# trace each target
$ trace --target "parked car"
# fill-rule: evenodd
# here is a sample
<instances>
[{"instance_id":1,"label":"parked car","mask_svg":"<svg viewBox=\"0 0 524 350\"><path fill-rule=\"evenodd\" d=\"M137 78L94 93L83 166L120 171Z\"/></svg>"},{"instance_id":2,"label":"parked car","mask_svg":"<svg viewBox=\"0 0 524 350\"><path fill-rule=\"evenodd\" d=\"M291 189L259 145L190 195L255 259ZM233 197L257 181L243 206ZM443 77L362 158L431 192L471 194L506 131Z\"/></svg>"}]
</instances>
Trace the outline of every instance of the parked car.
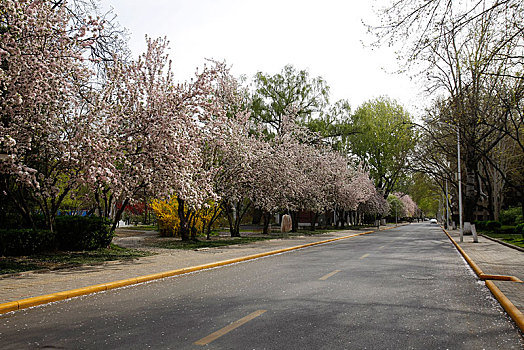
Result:
<instances>
[{"instance_id":1,"label":"parked car","mask_svg":"<svg viewBox=\"0 0 524 350\"><path fill-rule=\"evenodd\" d=\"M431 220L430 218L430 223L431 223L434 224L432 223L437 224L437 220L433 218Z\"/></svg>"}]
</instances>

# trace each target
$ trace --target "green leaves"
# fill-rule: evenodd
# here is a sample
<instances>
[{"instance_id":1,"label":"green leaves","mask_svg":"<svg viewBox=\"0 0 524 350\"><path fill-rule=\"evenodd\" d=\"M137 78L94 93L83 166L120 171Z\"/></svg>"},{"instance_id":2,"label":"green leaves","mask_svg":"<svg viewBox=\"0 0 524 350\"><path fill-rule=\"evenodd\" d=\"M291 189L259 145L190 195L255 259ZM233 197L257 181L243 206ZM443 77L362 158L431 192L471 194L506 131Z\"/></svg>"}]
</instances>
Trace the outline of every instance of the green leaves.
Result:
<instances>
[{"instance_id":1,"label":"green leaves","mask_svg":"<svg viewBox=\"0 0 524 350\"><path fill-rule=\"evenodd\" d=\"M347 142L352 154L368 169L378 189L382 190L386 196L393 190L408 166L408 157L416 143L416 135L412 128L411 117L397 102L386 97L381 97L365 103L361 106L357 110L351 117L345 128Z\"/></svg>"},{"instance_id":2,"label":"green leaves","mask_svg":"<svg viewBox=\"0 0 524 350\"><path fill-rule=\"evenodd\" d=\"M269 134L276 134L280 133L282 126L282 118L292 113L298 116L298 122L305 123L311 120L313 116L321 113L328 103L329 88L324 80L320 77L310 78L309 73L305 70L298 71L291 65L286 65L281 72L274 75L265 74L261 72L256 73L254 80L255 90L253 94L251 103L252 117L258 123L263 124Z\"/></svg>"}]
</instances>

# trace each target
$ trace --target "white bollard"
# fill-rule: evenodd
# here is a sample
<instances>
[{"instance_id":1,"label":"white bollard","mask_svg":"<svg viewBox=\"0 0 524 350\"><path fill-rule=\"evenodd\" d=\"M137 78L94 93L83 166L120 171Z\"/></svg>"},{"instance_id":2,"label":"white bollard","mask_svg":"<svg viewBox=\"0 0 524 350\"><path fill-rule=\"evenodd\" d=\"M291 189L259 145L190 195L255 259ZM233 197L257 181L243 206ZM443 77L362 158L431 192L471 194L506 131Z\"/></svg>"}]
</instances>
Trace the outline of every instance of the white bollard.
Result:
<instances>
[{"instance_id":1,"label":"white bollard","mask_svg":"<svg viewBox=\"0 0 524 350\"><path fill-rule=\"evenodd\" d=\"M476 230L475 224L471 224L471 230L473 237L473 241L474 243L478 243L478 238Z\"/></svg>"}]
</instances>

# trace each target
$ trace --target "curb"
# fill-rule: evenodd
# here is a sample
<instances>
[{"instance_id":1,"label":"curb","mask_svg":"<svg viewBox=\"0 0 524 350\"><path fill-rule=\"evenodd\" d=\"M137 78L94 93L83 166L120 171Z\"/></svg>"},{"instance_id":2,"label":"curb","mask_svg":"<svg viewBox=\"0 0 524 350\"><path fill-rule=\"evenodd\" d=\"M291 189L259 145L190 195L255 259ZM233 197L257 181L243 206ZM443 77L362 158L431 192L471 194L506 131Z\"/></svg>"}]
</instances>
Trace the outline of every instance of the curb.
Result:
<instances>
[{"instance_id":1,"label":"curb","mask_svg":"<svg viewBox=\"0 0 524 350\"><path fill-rule=\"evenodd\" d=\"M517 309L514 305L500 290L493 281L489 280L485 281L486 285L505 310L510 316L514 321L522 332L524 333L524 314Z\"/></svg>"},{"instance_id":2,"label":"curb","mask_svg":"<svg viewBox=\"0 0 524 350\"><path fill-rule=\"evenodd\" d=\"M38 296L0 304L0 314L6 313L53 302L80 296L132 285L168 277L186 274L193 272L255 259L313 246L373 233L378 231L366 231L360 233L314 242L292 247L280 249L222 261L178 269L126 279L75 289ZM396 227L389 227L379 231L390 229Z\"/></svg>"},{"instance_id":3,"label":"curb","mask_svg":"<svg viewBox=\"0 0 524 350\"><path fill-rule=\"evenodd\" d=\"M514 276L508 276L484 274L478 266L456 242L449 234L446 230L441 228L455 246L477 275L479 279L483 280L488 288L504 309L513 320L521 331L524 332L524 315L499 289L492 280L512 281L513 282L523 283L524 282Z\"/></svg>"},{"instance_id":4,"label":"curb","mask_svg":"<svg viewBox=\"0 0 524 350\"><path fill-rule=\"evenodd\" d=\"M503 245L519 251L524 252L524 248L519 247L509 243L503 241L498 239L487 236L483 234L478 234L481 236L485 238Z\"/></svg>"},{"instance_id":5,"label":"curb","mask_svg":"<svg viewBox=\"0 0 524 350\"><path fill-rule=\"evenodd\" d=\"M444 232L455 246L458 251L460 252L463 257L468 263L478 277L482 280L494 280L511 281L519 283L523 283L523 281L518 278L514 276L497 275L489 274L485 274L480 268L467 254L453 238L449 234L445 229L442 229Z\"/></svg>"}]
</instances>

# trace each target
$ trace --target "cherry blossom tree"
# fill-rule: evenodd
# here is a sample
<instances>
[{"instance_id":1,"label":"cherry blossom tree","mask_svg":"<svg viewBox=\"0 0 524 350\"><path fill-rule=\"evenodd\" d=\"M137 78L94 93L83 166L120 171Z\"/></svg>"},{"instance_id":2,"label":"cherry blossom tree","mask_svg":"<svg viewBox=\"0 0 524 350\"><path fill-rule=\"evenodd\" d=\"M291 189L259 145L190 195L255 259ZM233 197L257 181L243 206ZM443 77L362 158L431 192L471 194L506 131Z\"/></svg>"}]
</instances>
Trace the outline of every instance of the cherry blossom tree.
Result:
<instances>
[{"instance_id":1,"label":"cherry blossom tree","mask_svg":"<svg viewBox=\"0 0 524 350\"><path fill-rule=\"evenodd\" d=\"M370 179L368 174L359 169L353 168L346 166L337 175L335 179L336 186L335 191L335 208L337 215L337 220L336 224L338 227L339 223L343 228L349 213L356 211L360 203L364 202L374 194L375 190L373 183ZM353 218L353 223L356 223Z\"/></svg>"},{"instance_id":2,"label":"cherry blossom tree","mask_svg":"<svg viewBox=\"0 0 524 350\"><path fill-rule=\"evenodd\" d=\"M223 63L211 61L188 82L176 84L167 52L168 39L147 39L147 50L135 60L129 60L125 53L108 57L108 52L99 52L95 41L102 37L104 22L92 17L81 18L82 11L73 11L60 1L3 0L0 9L0 175L1 198L9 200L30 224L35 209L44 214L47 225L53 230L55 216L65 198L87 195L97 215L112 219L114 230L127 205L148 196L165 199L176 198L181 239L189 239L192 223L198 210L210 203L220 203L229 221L232 235L239 235L239 224L249 205L265 212L266 233L269 214L286 211L294 216L294 230L297 229L296 212L308 209L317 214L334 207L343 212L355 210L375 193L368 174L350 165L346 158L323 147L319 136L296 122L312 112L291 104L278 114L278 133L269 139L256 132L246 108L245 94ZM319 98L323 104L327 89L319 81ZM95 68L99 58L106 63L103 75Z\"/></svg>"},{"instance_id":3,"label":"cherry blossom tree","mask_svg":"<svg viewBox=\"0 0 524 350\"><path fill-rule=\"evenodd\" d=\"M227 138L227 142L222 142L216 150L214 157L217 170L213 179L214 190L221 200L221 207L229 222L231 236L235 237L240 235L240 224L247 211L251 206L251 195L253 184L253 172L256 167L257 161L264 149L266 143L249 134L249 122L248 115L245 114L237 118L229 120L229 128L222 135L223 138Z\"/></svg>"},{"instance_id":4,"label":"cherry blossom tree","mask_svg":"<svg viewBox=\"0 0 524 350\"><path fill-rule=\"evenodd\" d=\"M170 62L165 52L169 42L165 39L147 39L148 49L138 60L127 63L117 59L108 72L108 78L96 107L92 111L93 120L89 124L98 126L103 133L99 140L91 145L92 162L98 165L89 174L87 180L95 189L95 198L100 215L112 217L115 227L125 206L136 198L138 192L145 191L159 197L169 197L176 194L182 239L189 239L190 218L194 211L186 208L197 209L210 199L216 199L211 180L216 170L207 163L205 152L210 146L210 141L223 134L223 123L227 114L217 92L225 66L217 63L198 72L192 81L181 84L175 84ZM116 202L123 203L119 210L114 211Z\"/></svg>"},{"instance_id":5,"label":"cherry blossom tree","mask_svg":"<svg viewBox=\"0 0 524 350\"><path fill-rule=\"evenodd\" d=\"M270 213L284 212L291 214L293 223L293 231L297 230L298 226L296 213L300 210L318 210L318 207L324 207L323 203L324 199L323 184L318 178L315 166L320 166L320 152L307 141L314 136L305 128L295 123L295 116L291 113L282 118L281 132L269 141L261 154L255 167L252 199L256 208L262 210L264 219L264 232L266 232L269 221Z\"/></svg>"},{"instance_id":6,"label":"cherry blossom tree","mask_svg":"<svg viewBox=\"0 0 524 350\"><path fill-rule=\"evenodd\" d=\"M416 215L418 207L415 202L414 202L410 196L410 195L398 192L394 193L400 200L403 204L404 211L403 214L404 217L412 218Z\"/></svg>"},{"instance_id":7,"label":"cherry blossom tree","mask_svg":"<svg viewBox=\"0 0 524 350\"><path fill-rule=\"evenodd\" d=\"M88 165L85 161L86 138L88 126L84 120L86 98L91 94L89 81L91 73L86 67L84 55L86 49L85 40L94 36L100 25L96 20L89 20L81 28L70 25L70 15L63 5L42 1L21 0L17 1L3 0L0 9L0 116L0 152L2 156L0 163L0 186L3 198L7 198L34 228L33 215L35 206L44 215L47 226L53 231L54 219L62 201L79 184L79 180Z\"/></svg>"},{"instance_id":8,"label":"cherry blossom tree","mask_svg":"<svg viewBox=\"0 0 524 350\"><path fill-rule=\"evenodd\" d=\"M347 159L339 154L325 148L320 147L314 142L319 136L296 124L292 114L283 119L282 130L271 142L271 146L265 154L259 160L256 165L255 179L253 199L254 205L265 213L266 218L271 213L284 211L291 214L293 218L293 230L298 229L296 213L301 210L312 211L315 217L326 210L336 208L341 213L339 217L344 218L347 211L356 210L359 203L365 201L374 193L375 189L369 175L349 165ZM312 227L316 221L314 217Z\"/></svg>"},{"instance_id":9,"label":"cherry blossom tree","mask_svg":"<svg viewBox=\"0 0 524 350\"><path fill-rule=\"evenodd\" d=\"M359 212L365 215L369 215L374 217L376 221L378 217L379 219L388 214L390 208L388 203L384 197L379 191L375 191L373 195L364 202L360 203L358 207L358 212Z\"/></svg>"}]
</instances>

